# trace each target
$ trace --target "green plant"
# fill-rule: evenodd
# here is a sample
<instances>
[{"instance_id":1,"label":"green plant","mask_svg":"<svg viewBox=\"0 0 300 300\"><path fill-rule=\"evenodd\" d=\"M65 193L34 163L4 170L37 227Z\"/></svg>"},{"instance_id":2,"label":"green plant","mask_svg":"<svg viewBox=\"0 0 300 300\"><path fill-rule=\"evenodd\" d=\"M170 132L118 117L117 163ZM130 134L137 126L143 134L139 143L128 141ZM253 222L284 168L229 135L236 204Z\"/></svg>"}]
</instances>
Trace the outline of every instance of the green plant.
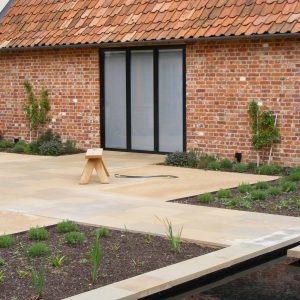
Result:
<instances>
[{"instance_id":1,"label":"green plant","mask_svg":"<svg viewBox=\"0 0 300 300\"><path fill-rule=\"evenodd\" d=\"M97 236L100 238L108 236L109 232L109 230L107 228L103 227L99 228L97 228L94 232L96 237Z\"/></svg>"},{"instance_id":2,"label":"green plant","mask_svg":"<svg viewBox=\"0 0 300 300\"><path fill-rule=\"evenodd\" d=\"M231 197L231 193L230 190L222 189L217 192L217 197L220 199L226 198L230 198Z\"/></svg>"},{"instance_id":3,"label":"green plant","mask_svg":"<svg viewBox=\"0 0 300 300\"><path fill-rule=\"evenodd\" d=\"M144 237L144 241L146 244L150 244L152 241L152 236L150 234L146 234Z\"/></svg>"},{"instance_id":4,"label":"green plant","mask_svg":"<svg viewBox=\"0 0 300 300\"><path fill-rule=\"evenodd\" d=\"M13 148L13 152L18 153L29 153L30 151L30 149L29 144L24 143L26 142L20 141L19 142L15 144Z\"/></svg>"},{"instance_id":5,"label":"green plant","mask_svg":"<svg viewBox=\"0 0 300 300\"><path fill-rule=\"evenodd\" d=\"M62 143L58 141L49 141L41 144L41 145L39 148L39 152L41 155L54 156L58 156L64 154L64 148Z\"/></svg>"},{"instance_id":6,"label":"green plant","mask_svg":"<svg viewBox=\"0 0 300 300\"><path fill-rule=\"evenodd\" d=\"M211 162L216 161L216 157L208 154L200 154L199 156L198 154L197 168L204 169L208 168L208 166Z\"/></svg>"},{"instance_id":7,"label":"green plant","mask_svg":"<svg viewBox=\"0 0 300 300\"><path fill-rule=\"evenodd\" d=\"M37 242L39 243L34 243L29 247L25 250L25 253L30 257L38 257L47 256L49 253L49 249L46 244L45 244L41 242Z\"/></svg>"},{"instance_id":8,"label":"green plant","mask_svg":"<svg viewBox=\"0 0 300 300\"><path fill-rule=\"evenodd\" d=\"M269 110L265 109L260 109L258 103L252 100L248 107L248 112L250 119L250 125L252 133L252 144L253 148L257 151L257 167L260 163L260 158L259 151L265 148L270 148L276 143L280 142L280 134L278 129L276 126L276 121L274 117Z\"/></svg>"},{"instance_id":9,"label":"green plant","mask_svg":"<svg viewBox=\"0 0 300 300\"><path fill-rule=\"evenodd\" d=\"M51 266L53 266L55 268L60 268L62 266L64 258L66 257L64 256L56 255L52 255L52 257L51 255L49 259Z\"/></svg>"},{"instance_id":10,"label":"green plant","mask_svg":"<svg viewBox=\"0 0 300 300\"><path fill-rule=\"evenodd\" d=\"M266 182L257 182L255 186L256 189L261 190L265 190L269 188L269 184Z\"/></svg>"},{"instance_id":11,"label":"green plant","mask_svg":"<svg viewBox=\"0 0 300 300\"><path fill-rule=\"evenodd\" d=\"M78 227L77 224L72 221L66 220L64 220L62 221L56 225L56 228L59 233L66 233L74 231L76 231Z\"/></svg>"},{"instance_id":12,"label":"green plant","mask_svg":"<svg viewBox=\"0 0 300 300\"><path fill-rule=\"evenodd\" d=\"M239 206L241 201L241 199L239 198L227 199L229 198L224 198L224 200L223 198L221 202L224 206L228 207L229 206L236 207L234 206Z\"/></svg>"},{"instance_id":13,"label":"green plant","mask_svg":"<svg viewBox=\"0 0 300 300\"><path fill-rule=\"evenodd\" d=\"M29 240L33 240L37 241L46 240L48 237L48 231L44 228L37 227L33 228L29 228L31 229L28 231L28 236Z\"/></svg>"},{"instance_id":14,"label":"green plant","mask_svg":"<svg viewBox=\"0 0 300 300\"><path fill-rule=\"evenodd\" d=\"M18 276L22 279L27 277L29 274L29 272L25 270L18 269L17 272Z\"/></svg>"},{"instance_id":15,"label":"green plant","mask_svg":"<svg viewBox=\"0 0 300 300\"><path fill-rule=\"evenodd\" d=\"M252 162L249 162L247 165L247 170L253 172L255 172L257 169L256 163Z\"/></svg>"},{"instance_id":16,"label":"green plant","mask_svg":"<svg viewBox=\"0 0 300 300\"><path fill-rule=\"evenodd\" d=\"M100 264L102 255L101 253L100 240L99 235L96 235L95 238L93 246L90 252L90 259L92 264L92 268L91 275L93 284L95 284L95 283L97 279L97 274Z\"/></svg>"},{"instance_id":17,"label":"green plant","mask_svg":"<svg viewBox=\"0 0 300 300\"><path fill-rule=\"evenodd\" d=\"M174 166L187 167L196 167L197 165L197 155L195 151L191 151L189 152L175 152L167 155L165 162L166 165Z\"/></svg>"},{"instance_id":18,"label":"green plant","mask_svg":"<svg viewBox=\"0 0 300 300\"><path fill-rule=\"evenodd\" d=\"M0 258L0 267L3 267L5 265L5 261L1 256Z\"/></svg>"},{"instance_id":19,"label":"green plant","mask_svg":"<svg viewBox=\"0 0 300 300\"><path fill-rule=\"evenodd\" d=\"M265 191L259 190L254 190L250 192L250 196L252 200L265 200L267 196L267 193Z\"/></svg>"},{"instance_id":20,"label":"green plant","mask_svg":"<svg viewBox=\"0 0 300 300\"><path fill-rule=\"evenodd\" d=\"M264 175L273 175L280 174L281 170L281 167L276 165L263 165L259 167L258 168L258 173Z\"/></svg>"},{"instance_id":21,"label":"green plant","mask_svg":"<svg viewBox=\"0 0 300 300\"><path fill-rule=\"evenodd\" d=\"M240 184L237 188L237 191L242 194L244 194L248 193L252 190L252 186L251 185L246 183L244 183Z\"/></svg>"},{"instance_id":22,"label":"green plant","mask_svg":"<svg viewBox=\"0 0 300 300\"><path fill-rule=\"evenodd\" d=\"M201 203L209 203L213 201L213 197L211 193L206 193L204 194L198 195L197 197L197 201Z\"/></svg>"},{"instance_id":23,"label":"green plant","mask_svg":"<svg viewBox=\"0 0 300 300\"><path fill-rule=\"evenodd\" d=\"M118 243L114 243L113 245L112 243L111 250L114 252L118 252L120 248L120 244Z\"/></svg>"},{"instance_id":24,"label":"green plant","mask_svg":"<svg viewBox=\"0 0 300 300\"><path fill-rule=\"evenodd\" d=\"M298 210L299 208L300 210L300 199L294 199L294 202Z\"/></svg>"},{"instance_id":25,"label":"green plant","mask_svg":"<svg viewBox=\"0 0 300 300\"><path fill-rule=\"evenodd\" d=\"M75 246L84 242L85 238L85 237L84 233L73 231L72 232L68 232L64 234L64 238L67 244L72 245L70 246Z\"/></svg>"},{"instance_id":26,"label":"green plant","mask_svg":"<svg viewBox=\"0 0 300 300\"><path fill-rule=\"evenodd\" d=\"M83 258L81 259L80 259L79 263L82 264L88 264L89 262L87 258Z\"/></svg>"},{"instance_id":27,"label":"green plant","mask_svg":"<svg viewBox=\"0 0 300 300\"><path fill-rule=\"evenodd\" d=\"M278 187L270 187L267 191L268 194L272 196L276 196L281 194L281 189Z\"/></svg>"},{"instance_id":28,"label":"green plant","mask_svg":"<svg viewBox=\"0 0 300 300\"><path fill-rule=\"evenodd\" d=\"M231 161L227 159L224 159L220 161L219 165L221 170L227 169L231 169L232 167L232 163Z\"/></svg>"},{"instance_id":29,"label":"green plant","mask_svg":"<svg viewBox=\"0 0 300 300\"><path fill-rule=\"evenodd\" d=\"M236 163L238 164L234 164L232 169L234 172L243 173L247 171L247 166L245 164L241 163Z\"/></svg>"},{"instance_id":30,"label":"green plant","mask_svg":"<svg viewBox=\"0 0 300 300\"><path fill-rule=\"evenodd\" d=\"M14 238L10 235L1 235L0 238L0 248L6 248L11 246L14 242Z\"/></svg>"},{"instance_id":31,"label":"green plant","mask_svg":"<svg viewBox=\"0 0 300 300\"><path fill-rule=\"evenodd\" d=\"M141 268L142 266L142 269L145 265L145 262L143 261L138 260L140 259L132 259L132 261L134 268Z\"/></svg>"},{"instance_id":32,"label":"green plant","mask_svg":"<svg viewBox=\"0 0 300 300\"><path fill-rule=\"evenodd\" d=\"M63 144L64 149L64 153L67 154L72 154L77 153L76 144L74 141L68 140Z\"/></svg>"},{"instance_id":33,"label":"green plant","mask_svg":"<svg viewBox=\"0 0 300 300\"><path fill-rule=\"evenodd\" d=\"M23 109L24 113L29 125L30 141L31 143L32 139L32 134L33 130L37 130L40 125L45 124L48 120L48 114L50 110L50 106L48 98L48 92L44 87L41 91L41 99L37 100L34 94L32 86L27 80L23 83L27 97L27 103Z\"/></svg>"},{"instance_id":34,"label":"green plant","mask_svg":"<svg viewBox=\"0 0 300 300\"><path fill-rule=\"evenodd\" d=\"M246 209L251 209L252 205L251 207L251 202L248 200L244 199L240 201L239 206L240 207Z\"/></svg>"},{"instance_id":35,"label":"green plant","mask_svg":"<svg viewBox=\"0 0 300 300\"><path fill-rule=\"evenodd\" d=\"M42 299L43 292L44 288L44 285L45 271L43 266L39 271L36 271L33 267L31 270L32 278L32 282L34 290L37 295L38 298L36 299Z\"/></svg>"},{"instance_id":36,"label":"green plant","mask_svg":"<svg viewBox=\"0 0 300 300\"><path fill-rule=\"evenodd\" d=\"M220 168L219 163L216 161L211 161L207 166L208 169L211 170L219 170Z\"/></svg>"},{"instance_id":37,"label":"green plant","mask_svg":"<svg viewBox=\"0 0 300 300\"><path fill-rule=\"evenodd\" d=\"M180 228L177 234L174 234L173 226L171 222L167 218L162 220L163 224L164 223L166 229L166 233L167 237L170 242L171 250L176 253L179 253L180 251L181 242L181 238L183 227Z\"/></svg>"},{"instance_id":38,"label":"green plant","mask_svg":"<svg viewBox=\"0 0 300 300\"><path fill-rule=\"evenodd\" d=\"M10 142L11 141L1 140L0 143L0 149L9 149L14 147L14 143Z\"/></svg>"},{"instance_id":39,"label":"green plant","mask_svg":"<svg viewBox=\"0 0 300 300\"><path fill-rule=\"evenodd\" d=\"M283 180L282 182L281 180L280 186L282 191L286 193L292 192L296 190L297 187L295 183L293 182L291 182Z\"/></svg>"},{"instance_id":40,"label":"green plant","mask_svg":"<svg viewBox=\"0 0 300 300\"><path fill-rule=\"evenodd\" d=\"M287 200L282 200L277 206L276 204L276 209L282 210L283 209L288 209L290 208L289 203L289 201Z\"/></svg>"},{"instance_id":41,"label":"green plant","mask_svg":"<svg viewBox=\"0 0 300 300\"><path fill-rule=\"evenodd\" d=\"M300 170L294 170L296 171L292 171L289 176L288 179L293 182L297 182L300 181Z\"/></svg>"},{"instance_id":42,"label":"green plant","mask_svg":"<svg viewBox=\"0 0 300 300\"><path fill-rule=\"evenodd\" d=\"M0 284L4 282L5 278L5 271L4 270L0 270Z\"/></svg>"}]
</instances>

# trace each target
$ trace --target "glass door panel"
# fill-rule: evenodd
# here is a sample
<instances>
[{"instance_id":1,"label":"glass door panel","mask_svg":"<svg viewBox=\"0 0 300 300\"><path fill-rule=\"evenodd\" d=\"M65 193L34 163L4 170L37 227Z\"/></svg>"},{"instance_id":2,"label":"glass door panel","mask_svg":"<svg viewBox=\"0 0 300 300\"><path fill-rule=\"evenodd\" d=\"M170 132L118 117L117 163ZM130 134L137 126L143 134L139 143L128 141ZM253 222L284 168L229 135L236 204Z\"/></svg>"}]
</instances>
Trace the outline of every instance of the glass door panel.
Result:
<instances>
[{"instance_id":1,"label":"glass door panel","mask_svg":"<svg viewBox=\"0 0 300 300\"><path fill-rule=\"evenodd\" d=\"M127 149L126 118L126 51L105 51L105 78L104 82L105 100L105 148Z\"/></svg>"},{"instance_id":2,"label":"glass door panel","mask_svg":"<svg viewBox=\"0 0 300 300\"><path fill-rule=\"evenodd\" d=\"M139 150L154 151L154 104L153 75L153 50L138 50L136 51L131 51L131 140L132 150Z\"/></svg>"},{"instance_id":3,"label":"glass door panel","mask_svg":"<svg viewBox=\"0 0 300 300\"><path fill-rule=\"evenodd\" d=\"M183 64L182 49L171 49L165 50L159 50L159 152L168 152L183 151Z\"/></svg>"}]
</instances>

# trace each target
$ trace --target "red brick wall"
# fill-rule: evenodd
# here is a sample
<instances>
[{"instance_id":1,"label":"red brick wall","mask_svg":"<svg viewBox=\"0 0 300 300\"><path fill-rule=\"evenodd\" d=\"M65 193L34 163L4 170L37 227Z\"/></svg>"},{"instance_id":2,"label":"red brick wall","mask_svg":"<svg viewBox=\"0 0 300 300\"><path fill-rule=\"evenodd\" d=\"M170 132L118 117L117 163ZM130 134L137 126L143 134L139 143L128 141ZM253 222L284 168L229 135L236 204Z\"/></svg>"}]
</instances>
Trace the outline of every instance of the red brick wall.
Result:
<instances>
[{"instance_id":1,"label":"red brick wall","mask_svg":"<svg viewBox=\"0 0 300 300\"><path fill-rule=\"evenodd\" d=\"M187 46L187 133L188 149L196 148L204 152L216 154L222 157L233 158L235 152L242 152L245 161L255 160L256 155L251 146L251 137L249 129L249 120L247 112L247 105L251 100L260 101L279 115L278 123L282 137L282 142L274 147L274 162L290 165L300 165L300 39L284 39L242 40L236 40L201 42Z\"/></svg>"},{"instance_id":2,"label":"red brick wall","mask_svg":"<svg viewBox=\"0 0 300 300\"><path fill-rule=\"evenodd\" d=\"M62 49L58 50L44 50L1 52L0 56L0 129L4 134L5 138L11 139L18 137L28 141L29 136L26 121L23 114L23 109L26 99L22 84L24 80L29 80L34 87L36 95L38 96L42 87L48 88L51 107L51 120L50 125L54 131L60 134L63 139L71 139L76 141L78 147L85 148L99 146L100 141L99 114L99 58L97 49Z\"/></svg>"}]
</instances>

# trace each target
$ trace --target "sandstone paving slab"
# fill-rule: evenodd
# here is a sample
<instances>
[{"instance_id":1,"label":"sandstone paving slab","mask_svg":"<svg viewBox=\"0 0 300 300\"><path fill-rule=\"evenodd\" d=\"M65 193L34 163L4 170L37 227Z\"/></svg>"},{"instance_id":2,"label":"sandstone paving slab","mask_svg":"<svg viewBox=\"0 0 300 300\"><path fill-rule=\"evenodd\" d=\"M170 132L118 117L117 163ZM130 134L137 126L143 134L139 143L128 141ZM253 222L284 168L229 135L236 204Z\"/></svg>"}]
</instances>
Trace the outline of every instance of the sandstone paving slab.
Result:
<instances>
[{"instance_id":1,"label":"sandstone paving slab","mask_svg":"<svg viewBox=\"0 0 300 300\"><path fill-rule=\"evenodd\" d=\"M300 245L296 247L288 250L287 255L287 256L292 258L296 258L300 259Z\"/></svg>"},{"instance_id":2,"label":"sandstone paving slab","mask_svg":"<svg viewBox=\"0 0 300 300\"><path fill-rule=\"evenodd\" d=\"M50 218L33 215L22 214L14 212L8 211L0 211L0 235L3 234L11 234L28 230L32 227L39 226L47 226L57 224L58 220Z\"/></svg>"}]
</instances>

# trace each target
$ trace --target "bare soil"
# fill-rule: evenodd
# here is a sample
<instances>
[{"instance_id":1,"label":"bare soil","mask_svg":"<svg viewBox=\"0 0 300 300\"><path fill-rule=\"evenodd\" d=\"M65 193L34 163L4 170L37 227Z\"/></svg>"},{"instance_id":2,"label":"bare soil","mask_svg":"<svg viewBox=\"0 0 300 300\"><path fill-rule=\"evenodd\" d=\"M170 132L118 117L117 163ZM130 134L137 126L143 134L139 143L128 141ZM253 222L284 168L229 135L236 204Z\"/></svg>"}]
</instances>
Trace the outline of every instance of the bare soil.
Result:
<instances>
[{"instance_id":1,"label":"bare soil","mask_svg":"<svg viewBox=\"0 0 300 300\"><path fill-rule=\"evenodd\" d=\"M33 243L29 240L26 232L14 235L15 241L13 245L7 248L0 249L0 256L5 262L4 266L0 266L0 271L4 270L5 277L2 283L0 283L0 300L7 300L16 299L21 300L37 299L33 286L30 268L34 267L37 270L44 266L45 270L44 290L42 299L48 300L61 299L94 289L150 271L176 263L211 252L217 250L212 248L204 247L191 243L182 243L180 253L171 252L170 243L166 238L155 236L151 236L151 240L145 240L145 235L141 234L114 230L110 230L108 236L101 238L100 242L101 246L102 256L101 264L98 273L98 278L96 283L92 285L91 276L91 264L88 259L88 253L92 246L94 239L94 227L85 226L79 225L79 231L84 232L86 236L86 241L82 244L73 247L66 244L64 240L64 235L57 232L56 227L48 227L49 236L45 243L50 248L50 255L56 255L65 256L61 268L55 268L51 265L49 257L28 259L25 253L25 249ZM28 273L24 276L24 271Z\"/></svg>"}]
</instances>

